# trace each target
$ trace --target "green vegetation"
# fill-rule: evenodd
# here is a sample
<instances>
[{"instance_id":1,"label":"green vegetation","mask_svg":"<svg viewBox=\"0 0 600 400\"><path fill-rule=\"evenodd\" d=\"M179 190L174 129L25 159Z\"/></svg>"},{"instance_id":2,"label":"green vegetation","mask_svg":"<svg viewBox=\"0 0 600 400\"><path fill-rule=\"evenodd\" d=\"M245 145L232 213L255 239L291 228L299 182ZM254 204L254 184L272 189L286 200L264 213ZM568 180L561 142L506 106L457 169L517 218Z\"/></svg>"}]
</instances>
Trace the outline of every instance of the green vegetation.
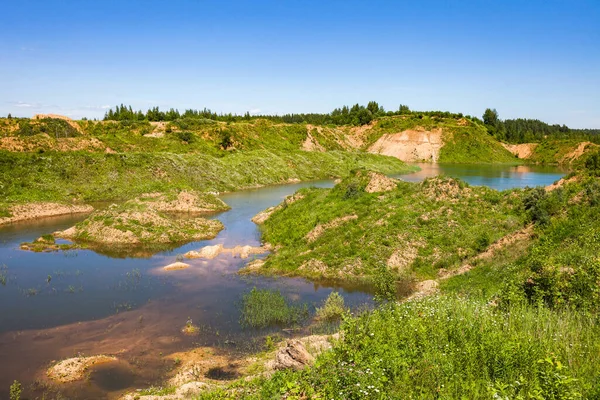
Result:
<instances>
[{"instance_id":1,"label":"green vegetation","mask_svg":"<svg viewBox=\"0 0 600 400\"><path fill-rule=\"evenodd\" d=\"M447 296L442 296L401 304L390 304L373 312L346 320L342 327L343 339L335 345L333 350L319 357L314 367L302 372L277 372L270 380L258 379L251 384L254 390L248 390L243 398L276 398L287 395L296 398L334 398L357 399L409 398L430 399L486 399L490 398L531 399L563 399L594 398L599 394L595 385L600 376L596 366L600 360L600 332L593 318L568 312L557 313L544 308L515 307L502 311L476 301Z\"/></svg>"},{"instance_id":2,"label":"green vegetation","mask_svg":"<svg viewBox=\"0 0 600 400\"><path fill-rule=\"evenodd\" d=\"M510 143L521 143L542 142L547 139L554 140L562 140L591 141L596 143L600 143L600 129L571 129L565 125L561 125L557 124L551 125L535 119L524 119L522 118L502 121L499 117L498 112L494 109L487 108L484 113L483 120L489 133L499 140L506 141Z\"/></svg>"},{"instance_id":3,"label":"green vegetation","mask_svg":"<svg viewBox=\"0 0 600 400\"><path fill-rule=\"evenodd\" d=\"M334 291L327 298L324 302L323 306L316 309L316 316L315 316L318 321L323 321L328 322L340 320L342 316L347 310L345 306L343 297L339 293Z\"/></svg>"},{"instance_id":4,"label":"green vegetation","mask_svg":"<svg viewBox=\"0 0 600 400\"><path fill-rule=\"evenodd\" d=\"M242 298L241 325L254 328L262 328L275 325L285 326L297 324L308 316L308 309L306 304L300 305L289 302L279 291L253 288L250 292L246 293Z\"/></svg>"},{"instance_id":5,"label":"green vegetation","mask_svg":"<svg viewBox=\"0 0 600 400\"><path fill-rule=\"evenodd\" d=\"M199 191L228 191L265 185L286 183L294 179L308 180L342 176L358 166L389 173L408 171L408 167L398 159L370 154L332 151L325 153L300 151L277 153L264 150L232 153L224 158L200 154L189 155L162 153L103 154L78 152L33 154L27 153L0 152L0 181L5 182L0 188L0 198L7 202L44 201L70 201L76 199L87 201L129 199L144 193L178 191L184 189Z\"/></svg>"},{"instance_id":6,"label":"green vegetation","mask_svg":"<svg viewBox=\"0 0 600 400\"><path fill-rule=\"evenodd\" d=\"M22 390L22 386L16 379L10 387L10 391L9 396L10 394L10 400L20 400L21 398Z\"/></svg>"},{"instance_id":7,"label":"green vegetation","mask_svg":"<svg viewBox=\"0 0 600 400\"><path fill-rule=\"evenodd\" d=\"M446 178L429 179L419 184L398 181L396 190L368 194L369 174L360 170L331 189L303 189L299 192L304 198L275 211L263 225L263 240L278 247L278 251L268 256L263 272L290 274L314 278L325 278L342 280L369 279L377 275L381 265L387 265L396 276L407 279L436 277L440 269L452 269L468 258L478 254L490 243L523 227L527 217L522 212L522 201L517 191L498 192L484 187L470 187L462 181Z\"/></svg>"}]
</instances>

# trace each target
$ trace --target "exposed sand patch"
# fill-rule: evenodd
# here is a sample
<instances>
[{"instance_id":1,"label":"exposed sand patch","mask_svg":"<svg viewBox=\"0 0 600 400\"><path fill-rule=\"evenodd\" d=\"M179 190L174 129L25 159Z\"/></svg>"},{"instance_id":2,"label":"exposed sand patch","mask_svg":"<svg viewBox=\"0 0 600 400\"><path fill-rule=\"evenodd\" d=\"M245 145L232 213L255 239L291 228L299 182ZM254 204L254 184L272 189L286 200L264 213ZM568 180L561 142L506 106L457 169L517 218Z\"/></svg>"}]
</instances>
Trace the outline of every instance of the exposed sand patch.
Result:
<instances>
[{"instance_id":1,"label":"exposed sand patch","mask_svg":"<svg viewBox=\"0 0 600 400\"><path fill-rule=\"evenodd\" d=\"M384 134L372 145L368 148L368 152L381 154L398 158L403 161L408 162L426 161L437 162L440 151L443 145L442 136L442 130L438 128L431 131L417 128L413 130L406 130L402 132L393 134Z\"/></svg>"},{"instance_id":2,"label":"exposed sand patch","mask_svg":"<svg viewBox=\"0 0 600 400\"><path fill-rule=\"evenodd\" d=\"M177 270L186 269L190 267L190 265L182 262L176 262L163 267L164 270L168 271Z\"/></svg>"},{"instance_id":3,"label":"exposed sand patch","mask_svg":"<svg viewBox=\"0 0 600 400\"><path fill-rule=\"evenodd\" d=\"M416 259L418 255L418 249L414 246L409 246L396 250L390 257L385 264L390 268L392 268L400 272L406 270Z\"/></svg>"},{"instance_id":4,"label":"exposed sand patch","mask_svg":"<svg viewBox=\"0 0 600 400\"><path fill-rule=\"evenodd\" d=\"M55 216L71 214L84 213L92 212L94 207L87 205L69 205L57 203L30 203L26 204L13 205L10 209L11 217L0 217L0 225L10 223L34 219Z\"/></svg>"},{"instance_id":5,"label":"exposed sand patch","mask_svg":"<svg viewBox=\"0 0 600 400\"><path fill-rule=\"evenodd\" d=\"M302 149L306 151L317 151L322 152L326 149L312 136L311 131L315 128L319 134L322 132L322 127L317 127L307 124L306 129L307 127L307 136L305 140L302 145Z\"/></svg>"},{"instance_id":6,"label":"exposed sand patch","mask_svg":"<svg viewBox=\"0 0 600 400\"><path fill-rule=\"evenodd\" d=\"M471 197L472 191L469 187L463 186L456 180L452 178L444 178L436 177L427 179L421 183L423 193L431 200L440 201L448 201L454 203L458 202L462 197Z\"/></svg>"},{"instance_id":7,"label":"exposed sand patch","mask_svg":"<svg viewBox=\"0 0 600 400\"><path fill-rule=\"evenodd\" d=\"M570 163L576 160L582 156L586 151L588 148L595 148L599 146L595 144L590 142L582 142L573 150L569 153L564 156L559 162L562 163Z\"/></svg>"},{"instance_id":8,"label":"exposed sand patch","mask_svg":"<svg viewBox=\"0 0 600 400\"><path fill-rule=\"evenodd\" d=\"M305 197L297 193L292 195L285 198L283 203L273 207L270 207L265 210L260 212L251 219L255 224L260 225L262 224L276 211L283 208L285 205L289 205Z\"/></svg>"},{"instance_id":9,"label":"exposed sand patch","mask_svg":"<svg viewBox=\"0 0 600 400\"><path fill-rule=\"evenodd\" d=\"M375 120L368 124L350 128L349 132L346 138L347 143L353 148L359 149L363 147L367 141L368 136L368 132L375 126L376 122Z\"/></svg>"},{"instance_id":10,"label":"exposed sand patch","mask_svg":"<svg viewBox=\"0 0 600 400\"><path fill-rule=\"evenodd\" d=\"M504 148L509 151L520 159L527 159L531 157L536 148L540 144L536 143L510 144L501 143Z\"/></svg>"},{"instance_id":11,"label":"exposed sand patch","mask_svg":"<svg viewBox=\"0 0 600 400\"><path fill-rule=\"evenodd\" d=\"M247 245L243 246L237 246L233 248L225 248L221 243L216 245L203 247L200 251L190 251L183 255L184 257L192 259L196 258L213 259L222 254L231 254L234 256L238 256L243 259L247 258L253 254L263 254L269 250L265 247L255 247Z\"/></svg>"},{"instance_id":12,"label":"exposed sand patch","mask_svg":"<svg viewBox=\"0 0 600 400\"><path fill-rule=\"evenodd\" d=\"M573 176L573 177L566 179L562 178L552 184L545 187L545 192L550 192L559 188L566 184L573 183L578 181L578 177L577 176Z\"/></svg>"},{"instance_id":13,"label":"exposed sand patch","mask_svg":"<svg viewBox=\"0 0 600 400\"><path fill-rule=\"evenodd\" d=\"M366 193L384 192L391 191L397 188L398 180L388 177L380 173L370 171L368 174L370 180L368 184L365 189Z\"/></svg>"},{"instance_id":14,"label":"exposed sand patch","mask_svg":"<svg viewBox=\"0 0 600 400\"><path fill-rule=\"evenodd\" d=\"M80 133L83 133L79 125L74 121L70 118L66 116L55 114L37 114L32 117L33 120L48 119L46 118L55 119L60 119L65 121L72 127Z\"/></svg>"},{"instance_id":15,"label":"exposed sand patch","mask_svg":"<svg viewBox=\"0 0 600 400\"><path fill-rule=\"evenodd\" d=\"M338 227L347 222L351 220L354 220L358 218L358 216L353 214L354 215L349 215L342 217L336 218L331 221L327 223L318 225L305 236L306 240L310 243L316 241L326 230L331 229Z\"/></svg>"},{"instance_id":16,"label":"exposed sand patch","mask_svg":"<svg viewBox=\"0 0 600 400\"><path fill-rule=\"evenodd\" d=\"M51 379L61 383L66 383L78 380L83 379L88 368L96 364L109 362L118 360L116 357L101 355L96 356L86 357L77 357L64 360L49 368L47 372L48 377Z\"/></svg>"},{"instance_id":17,"label":"exposed sand patch","mask_svg":"<svg viewBox=\"0 0 600 400\"><path fill-rule=\"evenodd\" d=\"M0 138L0 149L15 152L33 152L41 149L46 150L51 150L64 152L73 151L102 151L106 149L106 145L97 139L85 137L65 138L61 138L55 139L46 134L40 134L29 137L18 137L10 136Z\"/></svg>"}]
</instances>

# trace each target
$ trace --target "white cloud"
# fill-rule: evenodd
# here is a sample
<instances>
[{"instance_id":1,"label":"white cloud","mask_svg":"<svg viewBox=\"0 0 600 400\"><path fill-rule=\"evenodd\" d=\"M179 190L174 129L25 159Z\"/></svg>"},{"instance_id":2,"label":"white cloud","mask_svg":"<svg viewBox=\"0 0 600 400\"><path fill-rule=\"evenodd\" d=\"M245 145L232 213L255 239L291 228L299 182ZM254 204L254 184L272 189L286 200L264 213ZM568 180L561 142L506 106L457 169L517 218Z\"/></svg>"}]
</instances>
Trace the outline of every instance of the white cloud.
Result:
<instances>
[{"instance_id":1,"label":"white cloud","mask_svg":"<svg viewBox=\"0 0 600 400\"><path fill-rule=\"evenodd\" d=\"M255 115L260 113L261 111L261 109L258 108L249 110L250 115Z\"/></svg>"}]
</instances>

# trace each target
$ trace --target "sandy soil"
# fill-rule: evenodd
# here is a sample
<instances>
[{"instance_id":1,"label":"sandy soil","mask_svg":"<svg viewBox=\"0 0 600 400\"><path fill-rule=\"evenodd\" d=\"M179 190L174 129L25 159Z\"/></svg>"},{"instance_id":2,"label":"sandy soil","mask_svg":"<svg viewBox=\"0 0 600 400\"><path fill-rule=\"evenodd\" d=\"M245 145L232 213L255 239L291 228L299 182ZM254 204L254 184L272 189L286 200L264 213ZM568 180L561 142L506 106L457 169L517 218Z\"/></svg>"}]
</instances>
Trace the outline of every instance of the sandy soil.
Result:
<instances>
[{"instance_id":1,"label":"sandy soil","mask_svg":"<svg viewBox=\"0 0 600 400\"><path fill-rule=\"evenodd\" d=\"M185 191L181 191L174 200L169 200L166 194L156 193L151 193L143 195L133 201L139 204L144 204L153 209L159 211L171 213L207 213L217 211L225 210L229 209L226 203L216 196L208 195L211 199L204 199L196 193Z\"/></svg>"},{"instance_id":2,"label":"sandy soil","mask_svg":"<svg viewBox=\"0 0 600 400\"><path fill-rule=\"evenodd\" d=\"M266 210L260 212L251 219L255 224L260 225L264 223L274 212L284 207L282 204L276 206L267 208ZM286 205L289 205L303 198L304 196L300 194L295 194L286 197L283 203Z\"/></svg>"},{"instance_id":3,"label":"sandy soil","mask_svg":"<svg viewBox=\"0 0 600 400\"><path fill-rule=\"evenodd\" d=\"M559 188L566 184L573 183L578 181L578 177L577 176L573 176L573 177L566 179L562 178L559 180L550 185L546 186L545 189L546 192L550 192Z\"/></svg>"},{"instance_id":4,"label":"sandy soil","mask_svg":"<svg viewBox=\"0 0 600 400\"><path fill-rule=\"evenodd\" d=\"M384 134L367 150L371 153L376 153L395 157L406 162L428 161L435 162L438 160L440 151L443 145L441 129L436 129L432 131L420 130L417 128L414 130L406 130L402 132L393 134Z\"/></svg>"},{"instance_id":5,"label":"sandy soil","mask_svg":"<svg viewBox=\"0 0 600 400\"><path fill-rule=\"evenodd\" d=\"M535 143L511 144L502 143L502 146L520 159L529 159L535 150L535 148L540 144Z\"/></svg>"},{"instance_id":6,"label":"sandy soil","mask_svg":"<svg viewBox=\"0 0 600 400\"><path fill-rule=\"evenodd\" d=\"M116 361L116 357L101 355L86 357L76 357L67 359L59 362L48 369L47 374L50 379L62 383L72 382L78 380L83 379L88 368L94 365L107 362Z\"/></svg>"},{"instance_id":7,"label":"sandy soil","mask_svg":"<svg viewBox=\"0 0 600 400\"><path fill-rule=\"evenodd\" d=\"M183 256L190 259L200 258L209 259L213 259L222 254L230 254L234 256L238 256L243 259L247 258L253 254L263 254L269 250L265 247L255 247L247 245L245 246L237 246L233 248L226 248L221 244L218 245L206 246L198 251L189 251Z\"/></svg>"},{"instance_id":8,"label":"sandy soil","mask_svg":"<svg viewBox=\"0 0 600 400\"><path fill-rule=\"evenodd\" d=\"M179 270L186 269L190 267L190 265L182 262L174 262L176 263L172 263L162 268L166 271Z\"/></svg>"},{"instance_id":9,"label":"sandy soil","mask_svg":"<svg viewBox=\"0 0 600 400\"><path fill-rule=\"evenodd\" d=\"M343 217L337 218L327 223L318 225L307 234L305 238L310 243L316 241L326 230L338 227L347 222L351 220L355 220L359 217L356 215L348 215Z\"/></svg>"},{"instance_id":10,"label":"sandy soil","mask_svg":"<svg viewBox=\"0 0 600 400\"><path fill-rule=\"evenodd\" d=\"M69 205L57 203L27 203L29 204L16 205L12 206L10 210L12 217L0 217L0 225L10 223L46 217L80 213L88 213L93 211L93 207L88 205Z\"/></svg>"},{"instance_id":11,"label":"sandy soil","mask_svg":"<svg viewBox=\"0 0 600 400\"><path fill-rule=\"evenodd\" d=\"M70 118L66 116L55 114L37 114L32 117L33 120L38 119L44 119L48 118L55 119L60 119L65 121L72 127L80 133L83 133L79 125L74 121Z\"/></svg>"},{"instance_id":12,"label":"sandy soil","mask_svg":"<svg viewBox=\"0 0 600 400\"><path fill-rule=\"evenodd\" d=\"M391 191L397 188L398 180L388 177L383 174L372 171L368 173L370 180L368 184L364 190L368 193L384 192Z\"/></svg>"},{"instance_id":13,"label":"sandy soil","mask_svg":"<svg viewBox=\"0 0 600 400\"><path fill-rule=\"evenodd\" d=\"M576 160L582 156L586 151L586 150L590 148L595 148L599 146L595 144L590 142L582 142L573 150L569 153L564 156L560 161L560 163L570 163Z\"/></svg>"}]
</instances>

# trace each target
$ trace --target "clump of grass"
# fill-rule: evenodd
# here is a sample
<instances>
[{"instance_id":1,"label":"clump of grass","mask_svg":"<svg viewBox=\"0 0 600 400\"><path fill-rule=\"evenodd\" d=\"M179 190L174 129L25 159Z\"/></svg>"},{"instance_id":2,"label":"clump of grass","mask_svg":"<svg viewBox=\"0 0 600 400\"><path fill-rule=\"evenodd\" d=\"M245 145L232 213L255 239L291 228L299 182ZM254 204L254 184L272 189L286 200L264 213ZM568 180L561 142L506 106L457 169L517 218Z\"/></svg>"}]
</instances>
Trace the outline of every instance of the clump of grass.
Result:
<instances>
[{"instance_id":1,"label":"clump of grass","mask_svg":"<svg viewBox=\"0 0 600 400\"><path fill-rule=\"evenodd\" d=\"M199 328L195 325L193 323L192 319L188 318L185 325L182 329L182 332L187 335L194 335L198 333L199 332Z\"/></svg>"},{"instance_id":2,"label":"clump of grass","mask_svg":"<svg viewBox=\"0 0 600 400\"><path fill-rule=\"evenodd\" d=\"M141 396L165 396L175 394L176 390L176 387L155 387L153 386L142 390L137 393Z\"/></svg>"},{"instance_id":3,"label":"clump of grass","mask_svg":"<svg viewBox=\"0 0 600 400\"><path fill-rule=\"evenodd\" d=\"M316 319L319 321L328 321L326 322L336 321L340 320L342 316L346 311L343 297L339 293L334 291L328 297L324 302L322 307L316 308Z\"/></svg>"},{"instance_id":4,"label":"clump of grass","mask_svg":"<svg viewBox=\"0 0 600 400\"><path fill-rule=\"evenodd\" d=\"M240 322L243 326L255 328L263 328L268 326L281 325L289 325L298 324L300 321L308 316L308 308L306 304L292 304L286 300L284 296L279 291L273 290L253 288L251 291L243 295L242 302L242 314Z\"/></svg>"}]
</instances>

